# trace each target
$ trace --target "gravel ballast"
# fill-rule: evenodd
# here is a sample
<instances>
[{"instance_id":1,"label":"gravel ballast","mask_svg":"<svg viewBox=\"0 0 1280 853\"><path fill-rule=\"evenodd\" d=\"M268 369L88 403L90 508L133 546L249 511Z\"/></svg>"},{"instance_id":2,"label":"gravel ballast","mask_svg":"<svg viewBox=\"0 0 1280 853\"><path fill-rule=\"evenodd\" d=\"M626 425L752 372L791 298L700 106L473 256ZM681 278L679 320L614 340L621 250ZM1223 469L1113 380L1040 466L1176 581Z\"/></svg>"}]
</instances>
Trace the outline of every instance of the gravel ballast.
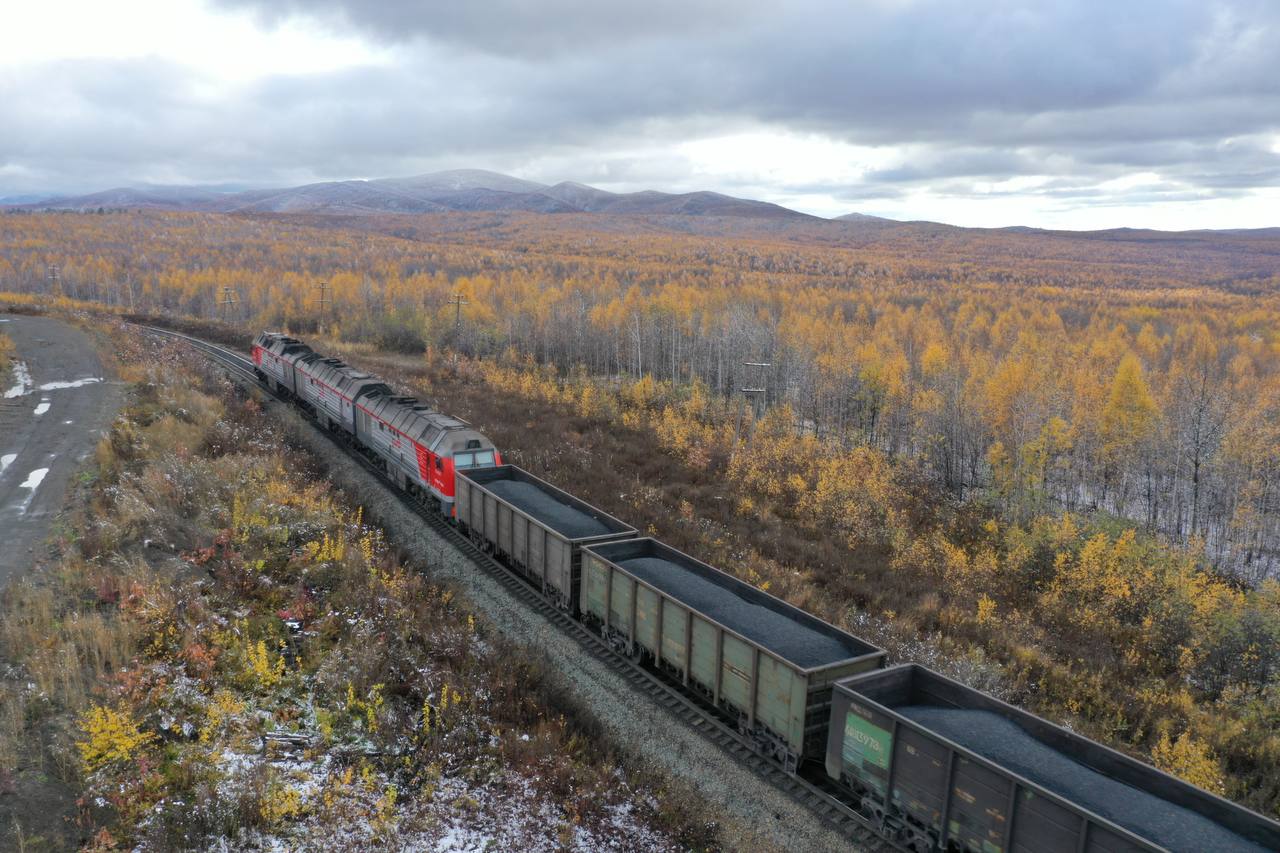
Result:
<instances>
[{"instance_id":1,"label":"gravel ballast","mask_svg":"<svg viewBox=\"0 0 1280 853\"><path fill-rule=\"evenodd\" d=\"M577 539L604 535L614 532L601 521L545 492L532 483L515 480L495 480L481 485L498 497L514 506L568 539Z\"/></svg>"},{"instance_id":2,"label":"gravel ballast","mask_svg":"<svg viewBox=\"0 0 1280 853\"><path fill-rule=\"evenodd\" d=\"M738 595L731 584L720 585L675 562L658 557L635 557L619 561L618 565L676 599L716 620L737 633L752 640L792 664L804 668L817 667L856 657L864 652L795 619Z\"/></svg>"},{"instance_id":3,"label":"gravel ballast","mask_svg":"<svg viewBox=\"0 0 1280 853\"><path fill-rule=\"evenodd\" d=\"M641 763L690 784L716 811L725 845L731 850L772 851L834 851L858 853L861 849L848 838L829 829L807 808L759 776L659 705L604 662L583 651L577 642L540 614L531 610L402 504L388 487L343 453L286 405L270 400L266 404L291 439L324 463L334 481L365 508L365 517L383 526L391 542L428 568L431 576L453 581L499 634L541 652L542 658L562 676L574 698L597 719L614 744L632 753Z\"/></svg>"},{"instance_id":4,"label":"gravel ballast","mask_svg":"<svg viewBox=\"0 0 1280 853\"><path fill-rule=\"evenodd\" d=\"M1232 853L1254 853L1265 849L1241 837L1205 817L1139 789L1105 776L1032 737L1015 723L991 711L910 705L894 708L898 713L1075 803L1151 841L1173 851Z\"/></svg>"}]
</instances>

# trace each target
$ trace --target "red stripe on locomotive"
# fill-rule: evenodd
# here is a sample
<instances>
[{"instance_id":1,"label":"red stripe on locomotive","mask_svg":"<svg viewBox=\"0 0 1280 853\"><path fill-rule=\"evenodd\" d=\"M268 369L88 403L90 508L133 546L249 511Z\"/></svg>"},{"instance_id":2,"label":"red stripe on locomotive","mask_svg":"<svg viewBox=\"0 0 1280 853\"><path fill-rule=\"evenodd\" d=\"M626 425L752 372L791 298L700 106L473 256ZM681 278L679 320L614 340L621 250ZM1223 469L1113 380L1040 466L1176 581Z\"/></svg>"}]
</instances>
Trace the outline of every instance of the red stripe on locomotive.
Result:
<instances>
[{"instance_id":1,"label":"red stripe on locomotive","mask_svg":"<svg viewBox=\"0 0 1280 853\"><path fill-rule=\"evenodd\" d=\"M415 448L420 476L423 482L430 482L431 478L431 464L432 456L426 448L415 442Z\"/></svg>"}]
</instances>

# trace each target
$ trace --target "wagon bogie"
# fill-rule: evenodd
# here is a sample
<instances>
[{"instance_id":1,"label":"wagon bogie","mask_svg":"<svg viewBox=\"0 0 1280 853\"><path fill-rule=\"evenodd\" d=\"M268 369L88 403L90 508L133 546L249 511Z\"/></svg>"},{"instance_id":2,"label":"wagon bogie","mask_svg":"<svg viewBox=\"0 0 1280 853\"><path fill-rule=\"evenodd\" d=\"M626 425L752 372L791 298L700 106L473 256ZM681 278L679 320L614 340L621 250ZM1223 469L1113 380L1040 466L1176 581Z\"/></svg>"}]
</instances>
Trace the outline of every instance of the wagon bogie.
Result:
<instances>
[{"instance_id":1,"label":"wagon bogie","mask_svg":"<svg viewBox=\"0 0 1280 853\"><path fill-rule=\"evenodd\" d=\"M715 707L755 749L793 772L805 758L819 758L825 746L826 709L832 683L838 678L879 666L885 653L762 591L650 538L592 545L584 548L580 601L584 619L613 644L630 650Z\"/></svg>"}]
</instances>

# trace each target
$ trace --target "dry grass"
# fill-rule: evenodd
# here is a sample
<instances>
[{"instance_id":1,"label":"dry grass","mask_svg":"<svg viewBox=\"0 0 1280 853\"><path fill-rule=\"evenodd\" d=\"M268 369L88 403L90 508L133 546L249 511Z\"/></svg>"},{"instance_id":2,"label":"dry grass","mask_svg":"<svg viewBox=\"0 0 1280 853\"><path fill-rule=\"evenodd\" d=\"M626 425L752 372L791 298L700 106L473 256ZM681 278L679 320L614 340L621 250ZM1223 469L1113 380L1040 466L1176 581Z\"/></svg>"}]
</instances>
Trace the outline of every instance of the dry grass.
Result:
<instances>
[{"instance_id":1,"label":"dry grass","mask_svg":"<svg viewBox=\"0 0 1280 853\"><path fill-rule=\"evenodd\" d=\"M6 377L7 371L16 351L11 338L0 332L0 379Z\"/></svg>"},{"instance_id":2,"label":"dry grass","mask_svg":"<svg viewBox=\"0 0 1280 853\"><path fill-rule=\"evenodd\" d=\"M556 677L524 650L488 633L453 590L428 584L324 484L311 480L309 461L266 437L271 431L259 408L211 377L132 367L144 360L168 364L174 360L127 333L117 342L136 391L123 417L99 446L82 492L83 514L67 527L60 564L7 590L0 614L0 654L14 662L16 678L0 678L0 787L16 764L31 772L34 761L74 782L84 802L105 802L78 815L86 833L106 830L98 840L166 850L219 838L236 845L276 837L341 849L365 849L398 832L428 845L448 825L498 819L505 798L530 798L557 817L521 824L528 838L608 832L622 802L653 846L715 848L717 827L694 793L628 767L629 757L603 742L600 728ZM124 757L90 762L81 749L89 710L108 708L136 727L101 733ZM274 731L298 735L313 744L300 752L263 751L263 736ZM32 755L33 738L48 745ZM449 803L433 795L452 790Z\"/></svg>"}]
</instances>

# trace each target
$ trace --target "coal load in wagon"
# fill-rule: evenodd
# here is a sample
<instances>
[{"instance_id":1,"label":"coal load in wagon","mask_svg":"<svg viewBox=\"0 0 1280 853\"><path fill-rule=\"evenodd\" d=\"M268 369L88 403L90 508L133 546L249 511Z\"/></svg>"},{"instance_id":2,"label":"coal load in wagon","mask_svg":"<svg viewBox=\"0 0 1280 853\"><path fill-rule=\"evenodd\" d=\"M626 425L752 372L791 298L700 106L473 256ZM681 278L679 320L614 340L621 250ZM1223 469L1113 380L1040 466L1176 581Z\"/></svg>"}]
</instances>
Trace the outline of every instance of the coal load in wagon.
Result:
<instances>
[{"instance_id":1,"label":"coal load in wagon","mask_svg":"<svg viewBox=\"0 0 1280 853\"><path fill-rule=\"evenodd\" d=\"M719 585L672 561L655 557L637 557L618 561L619 566L689 607L702 613L772 652L792 665L807 669L849 659L861 653L838 638L830 636L785 614L738 596L730 584Z\"/></svg>"},{"instance_id":2,"label":"coal load in wagon","mask_svg":"<svg viewBox=\"0 0 1280 853\"><path fill-rule=\"evenodd\" d=\"M564 503L531 483L514 480L494 480L481 484L487 490L568 539L589 538L614 532L602 522L582 511Z\"/></svg>"},{"instance_id":3,"label":"coal load in wagon","mask_svg":"<svg viewBox=\"0 0 1280 853\"><path fill-rule=\"evenodd\" d=\"M1139 835L1172 851L1217 851L1221 853L1254 853L1265 849L1241 837L1204 816L1102 774L1078 762L1033 737L1012 721L988 711L921 705L895 707L896 712L950 740Z\"/></svg>"}]
</instances>

